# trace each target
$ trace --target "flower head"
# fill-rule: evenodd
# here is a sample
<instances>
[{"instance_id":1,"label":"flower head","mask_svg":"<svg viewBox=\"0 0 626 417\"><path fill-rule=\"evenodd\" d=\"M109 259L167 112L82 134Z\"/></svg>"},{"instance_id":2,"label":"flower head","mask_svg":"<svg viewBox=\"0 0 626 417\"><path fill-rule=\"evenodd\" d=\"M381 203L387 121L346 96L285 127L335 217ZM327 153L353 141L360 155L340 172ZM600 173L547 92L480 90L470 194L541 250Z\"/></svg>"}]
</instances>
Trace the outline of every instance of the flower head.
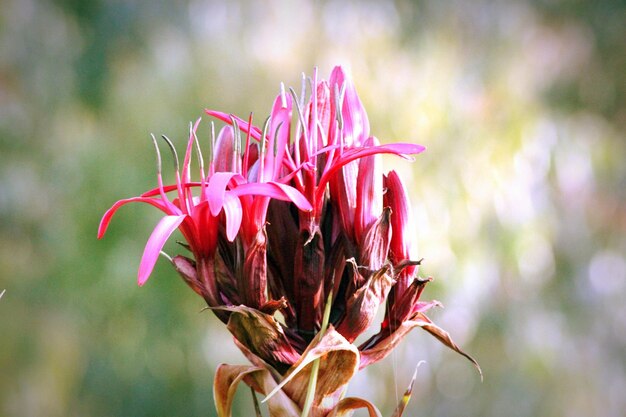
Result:
<instances>
[{"instance_id":1,"label":"flower head","mask_svg":"<svg viewBox=\"0 0 626 417\"><path fill-rule=\"evenodd\" d=\"M406 143L382 144L370 134L369 120L355 89L341 67L334 68L328 81L318 79L317 70L311 79L303 78L303 92L299 97L291 88L287 94L283 86L263 127L226 113L206 109L206 114L225 123L216 140L212 138L208 171L205 167L196 133L200 119L191 127L181 174L177 166L175 184L164 186L161 177L161 160L158 146L158 187L140 196L119 201L103 216L98 235L102 237L113 214L124 204L137 201L151 204L166 213L148 240L139 269L139 285L145 283L164 244L174 230L180 230L192 255L171 258L176 270L226 325L253 367L221 367L215 382L218 413L228 415L231 398L230 384L240 380L269 397L270 412L291 415L305 409L320 417L343 407L339 401L343 388L357 370L386 357L412 327L422 327L448 346L476 362L460 350L447 333L426 318L425 311L439 303L418 300L429 280L417 276L418 261L409 258L412 236L408 231L410 207L405 187L395 170L383 176L381 154L392 154L406 158L424 151L424 146ZM379 307L386 304L386 315L378 333L357 347L353 343L373 322ZM190 164L194 143L199 160L199 180L191 181ZM319 374L318 389L309 384ZM314 397L303 396L308 386ZM310 95L307 101L305 92L308 84ZM174 146L167 140L177 161Z\"/></svg>"}]
</instances>

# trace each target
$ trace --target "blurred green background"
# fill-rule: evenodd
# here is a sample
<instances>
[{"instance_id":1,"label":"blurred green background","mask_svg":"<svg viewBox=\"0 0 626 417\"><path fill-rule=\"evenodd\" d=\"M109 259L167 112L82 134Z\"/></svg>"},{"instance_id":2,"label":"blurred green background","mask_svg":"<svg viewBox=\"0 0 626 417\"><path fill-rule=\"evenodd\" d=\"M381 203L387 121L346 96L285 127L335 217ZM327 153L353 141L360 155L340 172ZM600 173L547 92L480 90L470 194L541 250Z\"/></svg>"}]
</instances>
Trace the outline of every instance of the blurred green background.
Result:
<instances>
[{"instance_id":1,"label":"blurred green background","mask_svg":"<svg viewBox=\"0 0 626 417\"><path fill-rule=\"evenodd\" d=\"M298 88L301 71L310 74L316 64L325 77L336 63L348 67L371 119L372 132L384 141L401 140L425 144L429 149L412 164L399 160L384 160L405 176L413 202L419 257L426 258L422 273L436 277L423 296L441 300L446 307L430 315L482 364L485 376L483 384L467 361L443 348L423 331L415 330L388 359L360 373L348 392L371 399L388 416L421 359L417 384L406 416L623 416L626 411L626 7L625 1L479 1L405 2L293 1L289 2L4 0L0 9L0 291L7 290L0 300L0 416L214 416L211 385L217 363L245 363L224 329L162 259L145 288L136 287L136 272L144 245L160 214L148 206L129 206L120 211L104 241L95 240L99 218L113 202L156 186L154 159L148 133L167 134L182 146L189 121L197 118L205 107L265 118L281 81ZM236 406L239 417L251 415L249 393L242 389Z\"/></svg>"}]
</instances>

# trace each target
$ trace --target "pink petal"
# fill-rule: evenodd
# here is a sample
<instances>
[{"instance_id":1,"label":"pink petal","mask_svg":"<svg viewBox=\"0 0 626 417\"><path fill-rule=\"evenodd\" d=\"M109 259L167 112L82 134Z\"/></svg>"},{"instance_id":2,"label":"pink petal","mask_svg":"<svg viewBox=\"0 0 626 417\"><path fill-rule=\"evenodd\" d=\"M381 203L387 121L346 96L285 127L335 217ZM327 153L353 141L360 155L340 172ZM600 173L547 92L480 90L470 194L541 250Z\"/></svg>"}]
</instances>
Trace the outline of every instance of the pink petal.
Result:
<instances>
[{"instance_id":1,"label":"pink petal","mask_svg":"<svg viewBox=\"0 0 626 417\"><path fill-rule=\"evenodd\" d=\"M384 185L387 190L384 196L384 205L391 207L393 213L391 219L392 228L393 232L391 244L391 255L393 263L397 263L402 260L408 259L412 240L412 234L410 228L410 214L408 194L401 179L396 172L391 170L384 179Z\"/></svg>"},{"instance_id":2,"label":"pink petal","mask_svg":"<svg viewBox=\"0 0 626 417\"><path fill-rule=\"evenodd\" d=\"M357 159L376 154L394 154L403 157L407 157L407 155L422 153L426 148L421 145L405 143L394 143L392 144L388 144L376 146L355 148L346 150L341 156L321 177L317 188L319 193L318 197L320 198L325 190L325 186L331 177L333 175L346 164Z\"/></svg>"},{"instance_id":3,"label":"pink petal","mask_svg":"<svg viewBox=\"0 0 626 417\"><path fill-rule=\"evenodd\" d=\"M382 169L382 160L380 155L373 155L359 159L356 189L356 208L354 222L355 236L359 243L363 233L370 225L376 221L382 211L383 200ZM365 141L365 146L379 146L380 144L377 138L371 137Z\"/></svg>"},{"instance_id":4,"label":"pink petal","mask_svg":"<svg viewBox=\"0 0 626 417\"><path fill-rule=\"evenodd\" d=\"M206 189L207 198L212 215L217 216L221 210L224 203L226 193L226 189L231 180L235 179L237 182L242 183L245 181L239 174L232 172L216 172L209 180L207 190Z\"/></svg>"},{"instance_id":5,"label":"pink petal","mask_svg":"<svg viewBox=\"0 0 626 417\"><path fill-rule=\"evenodd\" d=\"M189 181L183 184L183 189L188 190L194 187L201 187L203 183L196 181ZM152 189L141 194L141 197L152 197L160 194L160 188L156 188ZM168 185L163 187L164 193L172 192L177 190L177 184Z\"/></svg>"},{"instance_id":6,"label":"pink petal","mask_svg":"<svg viewBox=\"0 0 626 417\"><path fill-rule=\"evenodd\" d=\"M312 211L312 206L305 196L293 187L275 182L269 182L267 183L249 183L243 184L232 190L233 195L241 196L246 195L258 195L273 198L280 200L293 202L301 211Z\"/></svg>"},{"instance_id":7,"label":"pink petal","mask_svg":"<svg viewBox=\"0 0 626 417\"><path fill-rule=\"evenodd\" d=\"M152 205L167 214L174 214L174 213L171 208L160 199L149 198L143 197L135 197L117 201L110 209L106 211L101 220L98 230L98 239L101 239L104 235L107 229L112 217L120 207L128 203L133 202L143 202ZM175 214L180 214L178 209L178 213Z\"/></svg>"},{"instance_id":8,"label":"pink petal","mask_svg":"<svg viewBox=\"0 0 626 417\"><path fill-rule=\"evenodd\" d=\"M246 121L236 116L221 112L205 109L205 113L210 116L214 117L230 125L232 124L231 115L237 122L239 127L244 133L248 133L250 131L251 136L258 141L260 138L262 133L260 129L254 125L250 126Z\"/></svg>"},{"instance_id":9,"label":"pink petal","mask_svg":"<svg viewBox=\"0 0 626 417\"><path fill-rule=\"evenodd\" d=\"M161 219L153 231L147 242L139 267L138 280L138 285L141 286L146 282L153 269L157 259L166 241L170 236L178 227L187 216L188 215L168 215Z\"/></svg>"},{"instance_id":10,"label":"pink petal","mask_svg":"<svg viewBox=\"0 0 626 417\"><path fill-rule=\"evenodd\" d=\"M288 185L276 182L270 182L269 184L273 185L279 188L286 198L279 198L279 199L292 202L302 211L311 211L313 208L311 204L301 192L294 188Z\"/></svg>"},{"instance_id":11,"label":"pink petal","mask_svg":"<svg viewBox=\"0 0 626 417\"><path fill-rule=\"evenodd\" d=\"M265 157L263 178L272 180L276 178L279 173L281 168L285 150L289 140L290 134L292 111L292 96L283 93L278 95L274 102L271 114L271 124L269 132L268 145L266 149ZM276 155L273 153L276 148Z\"/></svg>"},{"instance_id":12,"label":"pink petal","mask_svg":"<svg viewBox=\"0 0 626 417\"><path fill-rule=\"evenodd\" d=\"M360 146L365 139L369 136L369 123L367 114L357 94L353 84L340 66L336 66L332 72L330 78L331 91L335 90L335 84L340 91L343 85L345 90L341 111L343 122L343 131L345 142L348 146L356 145Z\"/></svg>"},{"instance_id":13,"label":"pink petal","mask_svg":"<svg viewBox=\"0 0 626 417\"><path fill-rule=\"evenodd\" d=\"M236 237L240 227L242 220L243 215L242 208L240 200L230 192L225 194L224 199L223 206L225 214L226 222L226 232L228 240L232 242Z\"/></svg>"},{"instance_id":14,"label":"pink petal","mask_svg":"<svg viewBox=\"0 0 626 417\"><path fill-rule=\"evenodd\" d=\"M336 211L339 215L343 229L350 240L354 240L355 230L354 223L355 211L357 204L357 183L358 171L359 166L358 161L353 161L345 165L339 170L335 176L330 179L329 184L331 199L336 205Z\"/></svg>"},{"instance_id":15,"label":"pink petal","mask_svg":"<svg viewBox=\"0 0 626 417\"><path fill-rule=\"evenodd\" d=\"M233 170L233 156L234 150L233 145L234 141L233 130L232 126L224 126L220 131L216 140L213 160L215 172L216 171L228 172Z\"/></svg>"},{"instance_id":16,"label":"pink petal","mask_svg":"<svg viewBox=\"0 0 626 417\"><path fill-rule=\"evenodd\" d=\"M182 177L182 183L185 184L190 180L190 173L189 171L191 155L194 139L194 135L196 132L199 124L202 118L198 118L193 127L193 133L189 137L188 143L184 160L183 164Z\"/></svg>"}]
</instances>

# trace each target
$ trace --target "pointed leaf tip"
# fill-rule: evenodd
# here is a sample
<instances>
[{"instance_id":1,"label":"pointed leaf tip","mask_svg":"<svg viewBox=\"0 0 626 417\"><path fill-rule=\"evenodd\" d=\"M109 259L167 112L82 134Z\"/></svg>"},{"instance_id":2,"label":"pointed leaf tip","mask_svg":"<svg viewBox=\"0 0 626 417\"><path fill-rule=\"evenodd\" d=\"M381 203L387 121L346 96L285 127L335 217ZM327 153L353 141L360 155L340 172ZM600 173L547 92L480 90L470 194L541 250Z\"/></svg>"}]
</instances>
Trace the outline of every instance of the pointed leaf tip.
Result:
<instances>
[{"instance_id":1,"label":"pointed leaf tip","mask_svg":"<svg viewBox=\"0 0 626 417\"><path fill-rule=\"evenodd\" d=\"M157 225L149 238L143 253L138 272L138 286L143 286L149 277L152 271L160 253L165 243L170 236L178 227L186 217L186 215L170 215L162 218Z\"/></svg>"}]
</instances>

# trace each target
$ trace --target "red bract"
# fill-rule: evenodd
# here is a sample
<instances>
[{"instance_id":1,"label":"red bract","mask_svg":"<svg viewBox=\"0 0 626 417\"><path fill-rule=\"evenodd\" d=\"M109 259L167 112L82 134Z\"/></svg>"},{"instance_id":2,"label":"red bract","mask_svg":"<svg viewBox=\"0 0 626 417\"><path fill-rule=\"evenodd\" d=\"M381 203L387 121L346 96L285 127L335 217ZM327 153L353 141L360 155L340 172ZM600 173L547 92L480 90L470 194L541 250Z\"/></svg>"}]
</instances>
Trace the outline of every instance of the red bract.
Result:
<instances>
[{"instance_id":1,"label":"red bract","mask_svg":"<svg viewBox=\"0 0 626 417\"><path fill-rule=\"evenodd\" d=\"M151 204L166 214L150 236L139 269L139 285L145 283L167 238L178 227L187 243L193 257L175 256L171 261L186 283L203 298L233 334L236 344L252 362L252 367L222 367L216 376L215 395L219 415L229 415L234 385L241 380L268 397L271 415L299 415L304 409L317 417L350 411L362 402L338 402L344 387L357 370L387 356L412 327L422 327L448 346L476 362L460 350L447 333L430 321L423 313L438 302L418 301L428 280L416 277L418 261L409 259L412 235L408 233L409 203L405 188L395 170L383 176L380 154L394 154L405 158L423 151L424 146L406 143L382 144L370 134L368 117L354 87L340 66L334 69L328 81L318 80L317 71L309 81L310 99L305 99L307 80L303 78L303 95L282 89L263 128L224 112L206 110L207 114L226 123L211 147L212 156L206 173L196 133L199 121L191 128L181 175L177 169L175 185L162 185L159 154L158 187L140 196L117 202L104 216L98 233L101 238L112 216L121 205L135 201ZM379 306L386 304L386 315L379 332L358 347L351 344L372 324ZM199 181L191 181L190 160L195 142L199 159ZM309 383L319 376L317 389ZM171 202L166 194L176 194Z\"/></svg>"}]
</instances>

